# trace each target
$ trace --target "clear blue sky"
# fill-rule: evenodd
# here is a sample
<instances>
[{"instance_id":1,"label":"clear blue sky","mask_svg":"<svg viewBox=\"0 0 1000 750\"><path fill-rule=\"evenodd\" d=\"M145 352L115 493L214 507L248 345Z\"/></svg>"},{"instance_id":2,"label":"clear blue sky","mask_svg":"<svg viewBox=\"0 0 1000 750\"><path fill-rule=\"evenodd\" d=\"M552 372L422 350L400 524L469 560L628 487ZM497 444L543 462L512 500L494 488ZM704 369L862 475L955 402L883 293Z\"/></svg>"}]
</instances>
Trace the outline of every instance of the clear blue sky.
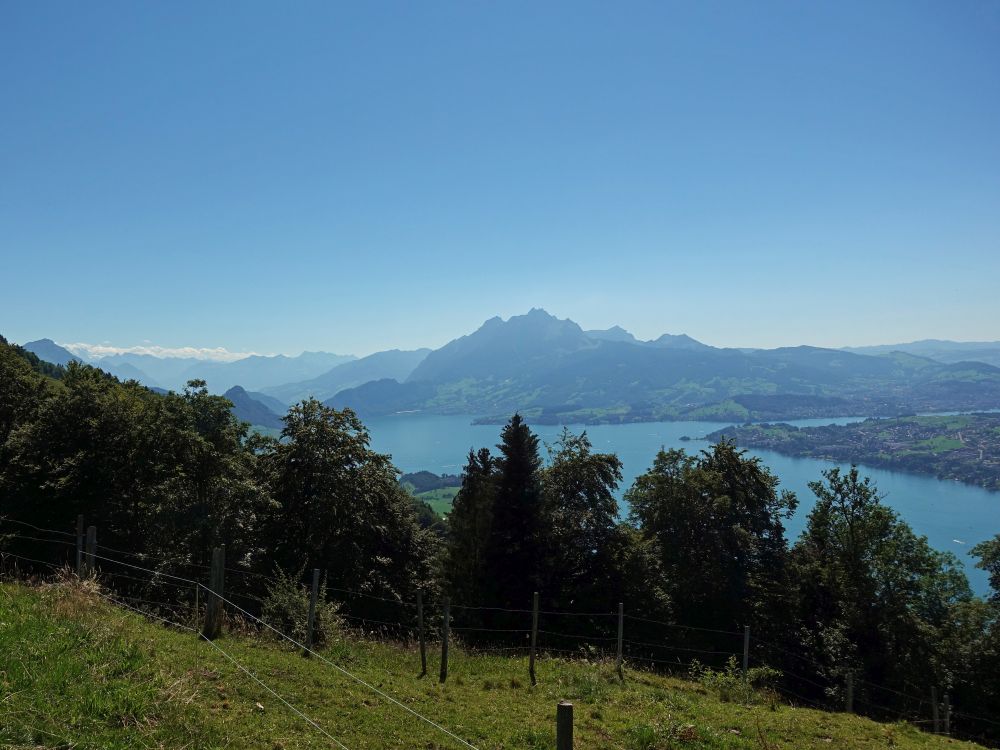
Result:
<instances>
[{"instance_id":1,"label":"clear blue sky","mask_svg":"<svg viewBox=\"0 0 1000 750\"><path fill-rule=\"evenodd\" d=\"M716 345L859 345L925 338L1000 339L1000 4L994 0L867 2L581 2L171 3L5 2L0 9L0 332L17 342L35 338L292 353L311 348L362 354L387 347L437 346L497 314L507 317L537 305L592 328L620 323L642 337L684 332Z\"/></svg>"}]
</instances>

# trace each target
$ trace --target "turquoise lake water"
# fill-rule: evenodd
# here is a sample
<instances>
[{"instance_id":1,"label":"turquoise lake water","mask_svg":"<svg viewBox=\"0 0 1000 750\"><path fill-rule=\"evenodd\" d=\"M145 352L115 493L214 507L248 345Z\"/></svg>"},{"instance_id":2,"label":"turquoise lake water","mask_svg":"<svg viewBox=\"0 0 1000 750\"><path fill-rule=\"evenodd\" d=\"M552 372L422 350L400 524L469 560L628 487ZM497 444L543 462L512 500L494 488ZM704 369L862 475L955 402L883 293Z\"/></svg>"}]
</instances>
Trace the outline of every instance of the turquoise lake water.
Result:
<instances>
[{"instance_id":1,"label":"turquoise lake water","mask_svg":"<svg viewBox=\"0 0 1000 750\"><path fill-rule=\"evenodd\" d=\"M935 478L864 467L864 473L870 476L887 496L885 500L920 534L926 535L934 548L952 552L963 562L974 590L981 595L988 591L986 573L973 567L973 559L967 555L972 546L1000 532L1000 495L980 488ZM500 425L472 425L472 417L403 414L366 420L375 450L391 454L395 465L404 472L426 470L436 473L460 474L470 448L494 447L499 440ZM687 449L690 453L708 446L703 440L681 441L682 435L697 439L730 423L684 422L660 422L585 427L596 450L616 453L622 461L624 478L619 497L638 475L646 471L660 447ZM821 471L832 464L815 459L787 457L770 451L748 451L760 457L782 481L782 487L796 492L800 505L795 515L788 523L788 538L793 541L800 533L814 498L807 483L821 478ZM558 426L531 425L542 441L554 442L562 428ZM801 426L849 423L857 418L797 420L790 423ZM584 427L572 426L577 433ZM622 516L628 512L622 503Z\"/></svg>"}]
</instances>

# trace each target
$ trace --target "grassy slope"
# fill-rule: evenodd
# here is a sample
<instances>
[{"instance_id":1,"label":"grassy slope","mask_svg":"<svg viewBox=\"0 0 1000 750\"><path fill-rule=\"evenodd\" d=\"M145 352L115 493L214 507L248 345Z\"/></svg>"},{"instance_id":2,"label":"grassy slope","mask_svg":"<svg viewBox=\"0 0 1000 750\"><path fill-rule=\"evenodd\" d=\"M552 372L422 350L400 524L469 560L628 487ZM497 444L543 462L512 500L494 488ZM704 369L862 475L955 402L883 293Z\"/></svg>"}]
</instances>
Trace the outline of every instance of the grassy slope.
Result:
<instances>
[{"instance_id":1,"label":"grassy slope","mask_svg":"<svg viewBox=\"0 0 1000 750\"><path fill-rule=\"evenodd\" d=\"M440 515L446 515L451 512L455 496L461 487L445 487L416 494L416 497L428 503L435 512Z\"/></svg>"},{"instance_id":2,"label":"grassy slope","mask_svg":"<svg viewBox=\"0 0 1000 750\"><path fill-rule=\"evenodd\" d=\"M14 748L265 748L269 750L332 747L331 743L194 634L169 629L113 608L91 594L66 586L33 589L5 583L0 589L0 746ZM721 702L694 683L632 671L621 687L607 667L546 659L539 662L539 686L528 687L524 659L466 655L455 649L448 685L416 677L414 652L382 644L350 640L334 644L327 656L482 748L554 748L554 707L560 698L575 702L577 748L671 748L897 748L976 747L921 733L905 725L882 725L864 719L780 705L742 706ZM452 748L461 746L318 661L305 659L286 648L254 638L226 637L219 644L349 748Z\"/></svg>"}]
</instances>

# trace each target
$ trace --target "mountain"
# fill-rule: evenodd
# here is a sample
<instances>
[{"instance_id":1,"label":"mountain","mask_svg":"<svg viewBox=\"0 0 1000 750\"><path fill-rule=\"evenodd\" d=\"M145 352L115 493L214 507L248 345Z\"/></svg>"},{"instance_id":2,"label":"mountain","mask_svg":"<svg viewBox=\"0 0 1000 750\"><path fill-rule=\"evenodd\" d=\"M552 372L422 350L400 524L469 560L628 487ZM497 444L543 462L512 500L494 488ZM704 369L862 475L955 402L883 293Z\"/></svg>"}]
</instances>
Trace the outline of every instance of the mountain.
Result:
<instances>
[{"instance_id":1,"label":"mountain","mask_svg":"<svg viewBox=\"0 0 1000 750\"><path fill-rule=\"evenodd\" d=\"M663 419L746 420L765 415L770 419L859 415L886 416L915 411L984 409L1000 406L1000 368L969 362L947 364L902 352L876 356L807 346L762 350L716 349L683 335L665 335L652 342L637 342L612 329L611 337L590 335L575 324L537 309L505 321L493 317L472 333L431 352L404 382L382 380L342 391L331 401L338 406L351 406L366 416L414 410L442 413L485 415L490 421L503 419L515 410L538 422L601 422Z\"/></svg>"},{"instance_id":2,"label":"mountain","mask_svg":"<svg viewBox=\"0 0 1000 750\"><path fill-rule=\"evenodd\" d=\"M319 376L312 379L263 389L263 393L288 406L305 398L314 397L320 400L327 400L343 390L361 385L367 382L386 379L404 381L425 358L429 353L430 349L404 350L395 349L377 353L339 365Z\"/></svg>"},{"instance_id":3,"label":"mountain","mask_svg":"<svg viewBox=\"0 0 1000 750\"><path fill-rule=\"evenodd\" d=\"M158 357L147 354L125 353L112 355L95 360L92 364L113 373L127 364L145 373L148 380L141 381L149 385L160 385L179 392L190 379L205 380L211 393L222 393L237 384L254 391L291 381L312 378L340 364L355 359L350 355L341 355L324 352L305 352L295 358L283 355L268 356L252 355L229 363L188 357Z\"/></svg>"},{"instance_id":4,"label":"mountain","mask_svg":"<svg viewBox=\"0 0 1000 750\"><path fill-rule=\"evenodd\" d=\"M328 371L337 366L355 359L352 355L341 355L324 352L304 352L294 358L283 355L269 356L254 355L231 362L216 362L202 361L185 371L184 375L188 380L195 377L206 380L213 392L239 384L251 390L259 390L284 383L310 379Z\"/></svg>"},{"instance_id":5,"label":"mountain","mask_svg":"<svg viewBox=\"0 0 1000 750\"><path fill-rule=\"evenodd\" d=\"M288 408L284 403L272 397L260 392L247 391L247 395L254 400L259 402L271 411L278 415L283 415L287 412Z\"/></svg>"},{"instance_id":6,"label":"mountain","mask_svg":"<svg viewBox=\"0 0 1000 750\"><path fill-rule=\"evenodd\" d=\"M416 405L422 404L435 396L435 389L433 385L425 382L411 383L401 383L392 379L383 379L369 382L357 387L341 391L323 404L340 409L350 408L364 418L419 409Z\"/></svg>"},{"instance_id":7,"label":"mountain","mask_svg":"<svg viewBox=\"0 0 1000 750\"><path fill-rule=\"evenodd\" d=\"M511 317L507 322L497 317L488 320L475 332L457 339L430 353L410 375L406 381L448 382L467 378L497 380L513 377L528 370L543 369L570 353L597 347L603 342L590 339L574 321L557 319L537 307L525 315Z\"/></svg>"},{"instance_id":8,"label":"mountain","mask_svg":"<svg viewBox=\"0 0 1000 750\"><path fill-rule=\"evenodd\" d=\"M34 354L44 361L54 364L65 366L71 361L82 362L81 359L68 350L60 346L50 339L45 338L23 344L22 348Z\"/></svg>"},{"instance_id":9,"label":"mountain","mask_svg":"<svg viewBox=\"0 0 1000 750\"><path fill-rule=\"evenodd\" d=\"M637 344L641 343L635 336L620 326L616 325L608 329L590 330L586 330L585 334L590 338L597 340L617 341Z\"/></svg>"},{"instance_id":10,"label":"mountain","mask_svg":"<svg viewBox=\"0 0 1000 750\"><path fill-rule=\"evenodd\" d=\"M1000 341L988 342L960 342L945 340L928 339L908 343L844 348L850 352L875 355L896 352L902 352L928 358L945 363L953 363L963 361L976 361L1000 367Z\"/></svg>"},{"instance_id":11,"label":"mountain","mask_svg":"<svg viewBox=\"0 0 1000 750\"><path fill-rule=\"evenodd\" d=\"M280 416L269 409L262 403L252 398L245 389L240 386L234 386L222 394L233 403L232 412L239 419L256 426L280 428L284 425Z\"/></svg>"},{"instance_id":12,"label":"mountain","mask_svg":"<svg viewBox=\"0 0 1000 750\"><path fill-rule=\"evenodd\" d=\"M33 353L44 361L59 365L65 366L70 362L84 362L84 360L50 339L42 339L24 344L24 349ZM121 380L135 380L149 387L158 387L157 382L131 363L124 361L108 362L101 359L90 363Z\"/></svg>"},{"instance_id":13,"label":"mountain","mask_svg":"<svg viewBox=\"0 0 1000 750\"><path fill-rule=\"evenodd\" d=\"M158 357L153 355L126 352L93 359L90 364L110 372L118 371L125 367L135 368L146 375L149 381L142 381L147 385L155 385L177 391L182 389L188 378L184 377L186 370L205 361L189 357Z\"/></svg>"},{"instance_id":14,"label":"mountain","mask_svg":"<svg viewBox=\"0 0 1000 750\"><path fill-rule=\"evenodd\" d=\"M714 349L714 347L709 346L698 341L685 334L674 335L670 334L663 334L658 338L649 342L649 345L662 348L682 349L689 350L699 350Z\"/></svg>"},{"instance_id":15,"label":"mountain","mask_svg":"<svg viewBox=\"0 0 1000 750\"><path fill-rule=\"evenodd\" d=\"M123 381L130 380L135 380L150 388L160 388L157 382L140 369L127 362L121 362L113 365L107 364L95 365Z\"/></svg>"},{"instance_id":16,"label":"mountain","mask_svg":"<svg viewBox=\"0 0 1000 750\"><path fill-rule=\"evenodd\" d=\"M664 348L687 349L693 350L714 348L700 342L685 334L674 335L665 333L655 340L643 341L636 339L634 335L617 325L608 329L600 330L588 330L584 333L590 338L596 340L619 342Z\"/></svg>"}]
</instances>

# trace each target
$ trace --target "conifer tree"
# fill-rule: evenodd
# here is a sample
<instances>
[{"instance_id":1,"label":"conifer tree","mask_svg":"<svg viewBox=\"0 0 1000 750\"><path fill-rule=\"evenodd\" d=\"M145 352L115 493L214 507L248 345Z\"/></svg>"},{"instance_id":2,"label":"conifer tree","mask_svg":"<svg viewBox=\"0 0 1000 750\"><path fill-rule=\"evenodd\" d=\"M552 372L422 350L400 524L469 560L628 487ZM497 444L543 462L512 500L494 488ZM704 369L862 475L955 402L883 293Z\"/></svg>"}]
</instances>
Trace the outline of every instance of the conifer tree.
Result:
<instances>
[{"instance_id":1,"label":"conifer tree","mask_svg":"<svg viewBox=\"0 0 1000 750\"><path fill-rule=\"evenodd\" d=\"M541 501L541 490L539 440L519 414L514 414L502 430L499 448L497 491L494 507L492 531L487 551L487 564L491 575L495 601L500 606L524 606L531 601L532 592L537 589L539 581Z\"/></svg>"},{"instance_id":2,"label":"conifer tree","mask_svg":"<svg viewBox=\"0 0 1000 750\"><path fill-rule=\"evenodd\" d=\"M459 601L474 603L483 601L485 583L489 578L489 572L486 566L486 553L491 534L497 485L497 461L486 447L475 451L470 449L461 488L454 498L452 510L448 517L449 535L446 565L447 586L452 597Z\"/></svg>"}]
</instances>

